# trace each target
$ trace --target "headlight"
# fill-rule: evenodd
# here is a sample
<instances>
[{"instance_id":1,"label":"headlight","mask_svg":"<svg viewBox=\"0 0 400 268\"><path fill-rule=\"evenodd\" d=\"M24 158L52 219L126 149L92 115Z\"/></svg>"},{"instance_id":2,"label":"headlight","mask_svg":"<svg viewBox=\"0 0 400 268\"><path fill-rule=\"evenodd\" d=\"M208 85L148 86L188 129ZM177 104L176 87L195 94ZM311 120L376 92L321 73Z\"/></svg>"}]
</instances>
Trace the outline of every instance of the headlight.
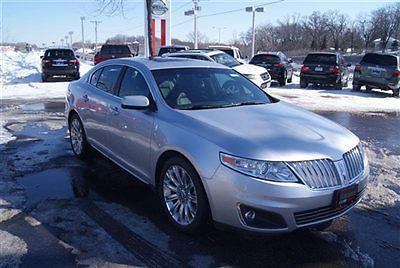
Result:
<instances>
[{"instance_id":1,"label":"headlight","mask_svg":"<svg viewBox=\"0 0 400 268\"><path fill-rule=\"evenodd\" d=\"M297 178L284 162L277 162L261 161L237 157L223 153L220 153L220 160L222 164L234 170L247 175L261 179L266 180L280 182L298 182Z\"/></svg>"},{"instance_id":2,"label":"headlight","mask_svg":"<svg viewBox=\"0 0 400 268\"><path fill-rule=\"evenodd\" d=\"M253 74L245 74L246 77L253 80L256 79L257 79L257 75Z\"/></svg>"}]
</instances>

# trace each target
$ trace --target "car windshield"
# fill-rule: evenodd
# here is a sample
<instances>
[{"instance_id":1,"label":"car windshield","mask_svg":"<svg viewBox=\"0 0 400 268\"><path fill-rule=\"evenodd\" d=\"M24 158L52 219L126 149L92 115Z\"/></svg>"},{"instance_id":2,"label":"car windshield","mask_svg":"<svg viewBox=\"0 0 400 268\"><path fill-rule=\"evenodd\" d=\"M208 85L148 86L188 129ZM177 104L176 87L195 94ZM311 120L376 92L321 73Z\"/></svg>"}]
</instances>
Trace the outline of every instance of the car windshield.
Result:
<instances>
[{"instance_id":1,"label":"car windshield","mask_svg":"<svg viewBox=\"0 0 400 268\"><path fill-rule=\"evenodd\" d=\"M65 49L62 49L58 50L47 50L45 54L45 58L53 58L70 59L74 58L74 54L72 50Z\"/></svg>"},{"instance_id":2,"label":"car windshield","mask_svg":"<svg viewBox=\"0 0 400 268\"><path fill-rule=\"evenodd\" d=\"M361 63L365 63L377 65L386 66L396 66L398 65L396 57L391 55L383 55L371 53L369 53L364 56L361 62Z\"/></svg>"},{"instance_id":3,"label":"car windshield","mask_svg":"<svg viewBox=\"0 0 400 268\"><path fill-rule=\"evenodd\" d=\"M304 64L313 63L321 63L332 64L336 64L336 60L337 58L335 54L308 54L304 61Z\"/></svg>"},{"instance_id":4,"label":"car windshield","mask_svg":"<svg viewBox=\"0 0 400 268\"><path fill-rule=\"evenodd\" d=\"M264 63L272 63L272 64L276 63L280 63L280 58L278 56L272 55L255 55L250 62L250 63L255 64Z\"/></svg>"},{"instance_id":5,"label":"car windshield","mask_svg":"<svg viewBox=\"0 0 400 268\"><path fill-rule=\"evenodd\" d=\"M102 46L101 51L100 53L103 54L130 54L130 50L129 50L128 46L124 45L104 45L106 46Z\"/></svg>"},{"instance_id":6,"label":"car windshield","mask_svg":"<svg viewBox=\"0 0 400 268\"><path fill-rule=\"evenodd\" d=\"M233 67L240 65L241 63L239 62L231 56L223 52L221 53L215 54L210 56L214 61L218 63L232 68Z\"/></svg>"},{"instance_id":7,"label":"car windshield","mask_svg":"<svg viewBox=\"0 0 400 268\"><path fill-rule=\"evenodd\" d=\"M184 109L189 110L219 108L247 105L254 105L271 103L269 96L259 88L248 80L233 70L229 69L205 68L180 68L178 69L172 69L154 70L152 72L162 96L169 106L176 109Z\"/></svg>"}]
</instances>

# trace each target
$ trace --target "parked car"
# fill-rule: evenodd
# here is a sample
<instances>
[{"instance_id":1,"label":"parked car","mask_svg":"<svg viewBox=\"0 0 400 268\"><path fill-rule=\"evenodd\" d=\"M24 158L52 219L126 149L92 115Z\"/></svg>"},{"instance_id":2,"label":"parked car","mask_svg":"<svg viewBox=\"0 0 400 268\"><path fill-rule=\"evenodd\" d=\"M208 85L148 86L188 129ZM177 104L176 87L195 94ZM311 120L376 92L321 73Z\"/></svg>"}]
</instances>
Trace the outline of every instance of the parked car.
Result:
<instances>
[{"instance_id":1,"label":"parked car","mask_svg":"<svg viewBox=\"0 0 400 268\"><path fill-rule=\"evenodd\" d=\"M300 79L300 88L306 88L309 84L313 84L327 86L335 86L338 90L348 86L349 74L350 73L349 68L352 64L346 64L341 54L340 53L320 52L314 52L308 54L305 59L301 68Z\"/></svg>"},{"instance_id":2,"label":"parked car","mask_svg":"<svg viewBox=\"0 0 400 268\"><path fill-rule=\"evenodd\" d=\"M135 56L134 52L128 44L106 44L102 46L100 51L95 54L94 59L94 65L96 65L101 62L109 59L127 57L133 57Z\"/></svg>"},{"instance_id":3,"label":"parked car","mask_svg":"<svg viewBox=\"0 0 400 268\"><path fill-rule=\"evenodd\" d=\"M72 49L60 48L52 48L45 51L43 56L40 56L41 60L41 77L43 82L46 82L50 78L54 76L61 76L72 79L80 79L79 65L80 66L78 58L75 55Z\"/></svg>"},{"instance_id":4,"label":"parked car","mask_svg":"<svg viewBox=\"0 0 400 268\"><path fill-rule=\"evenodd\" d=\"M271 76L272 80L278 81L280 86L285 86L286 82L291 83L293 75L293 68L292 64L293 62L291 58L287 58L285 54L281 52L260 52L251 59L249 63L252 64L263 67L267 69Z\"/></svg>"},{"instance_id":5,"label":"parked car","mask_svg":"<svg viewBox=\"0 0 400 268\"><path fill-rule=\"evenodd\" d=\"M147 58L115 59L97 65L78 81L71 82L67 90L66 111L72 149L75 155L80 158L90 157L90 148L96 149L140 180L154 188L159 195L166 216L179 230L192 233L202 227L210 218L215 222L250 231L266 233L288 232L299 228L328 222L346 213L360 201L369 173L368 162L359 139L347 129L315 114L279 100L269 95L247 79L230 68L213 62L161 57L152 59Z\"/></svg>"},{"instance_id":6,"label":"parked car","mask_svg":"<svg viewBox=\"0 0 400 268\"><path fill-rule=\"evenodd\" d=\"M199 60L208 61L212 61L229 67L240 73L245 76L254 83L263 89L270 87L271 79L270 75L266 69L255 65L242 63L238 61L229 55L221 51L212 49L202 49L198 50L192 50L177 52L179 53L166 54L166 56L170 57L189 58Z\"/></svg>"},{"instance_id":7,"label":"parked car","mask_svg":"<svg viewBox=\"0 0 400 268\"><path fill-rule=\"evenodd\" d=\"M214 49L222 51L228 54L234 58L238 61L242 63L245 63L245 59L242 55L240 49L234 46L215 45L211 45L213 46L208 46L209 49Z\"/></svg>"},{"instance_id":8,"label":"parked car","mask_svg":"<svg viewBox=\"0 0 400 268\"><path fill-rule=\"evenodd\" d=\"M181 51L189 50L190 48L188 46L178 45L172 45L170 46L164 46L160 47L158 54L158 56L161 56L167 53L175 53Z\"/></svg>"},{"instance_id":9,"label":"parked car","mask_svg":"<svg viewBox=\"0 0 400 268\"><path fill-rule=\"evenodd\" d=\"M391 90L394 96L398 97L400 88L400 63L399 56L395 55L387 54L371 53L367 53L362 59L360 63L355 66L354 74L353 79L353 90L360 91L361 87L364 86L366 87L366 91L370 91L374 88L378 88L382 90Z\"/></svg>"}]
</instances>

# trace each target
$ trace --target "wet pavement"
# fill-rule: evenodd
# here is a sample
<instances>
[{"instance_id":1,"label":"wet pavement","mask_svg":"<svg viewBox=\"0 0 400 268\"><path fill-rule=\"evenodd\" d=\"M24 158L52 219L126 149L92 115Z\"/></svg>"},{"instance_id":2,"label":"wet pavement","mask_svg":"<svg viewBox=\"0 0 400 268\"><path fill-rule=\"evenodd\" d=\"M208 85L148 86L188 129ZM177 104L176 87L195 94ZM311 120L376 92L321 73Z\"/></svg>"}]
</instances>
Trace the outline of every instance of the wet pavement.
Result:
<instances>
[{"instance_id":1,"label":"wet pavement","mask_svg":"<svg viewBox=\"0 0 400 268\"><path fill-rule=\"evenodd\" d=\"M400 143L398 136L400 129L400 117L395 114L374 113L358 114L324 112L320 114L348 128L359 136L368 149L372 174L370 189L363 201L349 213L337 220L325 231L305 229L290 234L270 236L257 236L217 229L211 223L202 234L186 235L179 232L170 225L163 214L156 193L97 152L90 160L84 162L75 158L70 149L63 113L63 101L38 103L10 103L2 105L1 116L8 121L6 127L17 139L0 148L2 159L1 178L24 188L24 203L16 205L24 215L32 215L48 233L42 236L55 238L70 246L63 248L68 259L73 252L77 263L85 265L96 263L101 265L110 264L121 264L155 266L181 266L208 267L223 266L256 267L274 266L335 267L339 266L352 267L366 266L395 267L400 263L400 194L398 161L400 157ZM0 230L7 230L25 240L29 240L21 220L20 215L0 224ZM28 252L21 262L26 266L40 264L40 256L33 261L29 248L34 246L28 243ZM43 262L49 257L42 255Z\"/></svg>"}]
</instances>

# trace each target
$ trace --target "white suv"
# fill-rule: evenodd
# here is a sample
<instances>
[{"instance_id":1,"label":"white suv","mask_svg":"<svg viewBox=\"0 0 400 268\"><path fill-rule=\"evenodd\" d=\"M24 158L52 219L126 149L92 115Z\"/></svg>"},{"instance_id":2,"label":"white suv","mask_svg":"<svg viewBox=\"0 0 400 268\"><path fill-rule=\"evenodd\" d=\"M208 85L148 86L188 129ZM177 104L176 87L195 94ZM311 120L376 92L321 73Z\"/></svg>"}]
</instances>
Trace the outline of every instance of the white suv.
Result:
<instances>
[{"instance_id":1,"label":"white suv","mask_svg":"<svg viewBox=\"0 0 400 268\"><path fill-rule=\"evenodd\" d=\"M165 56L170 57L190 58L193 59L215 62L229 67L240 73L245 76L254 83L258 86L263 89L270 87L271 81L271 76L265 68L250 64L240 62L231 56L226 53L219 50L211 49L201 49L197 50L191 50L183 51L175 53L165 54Z\"/></svg>"}]
</instances>

